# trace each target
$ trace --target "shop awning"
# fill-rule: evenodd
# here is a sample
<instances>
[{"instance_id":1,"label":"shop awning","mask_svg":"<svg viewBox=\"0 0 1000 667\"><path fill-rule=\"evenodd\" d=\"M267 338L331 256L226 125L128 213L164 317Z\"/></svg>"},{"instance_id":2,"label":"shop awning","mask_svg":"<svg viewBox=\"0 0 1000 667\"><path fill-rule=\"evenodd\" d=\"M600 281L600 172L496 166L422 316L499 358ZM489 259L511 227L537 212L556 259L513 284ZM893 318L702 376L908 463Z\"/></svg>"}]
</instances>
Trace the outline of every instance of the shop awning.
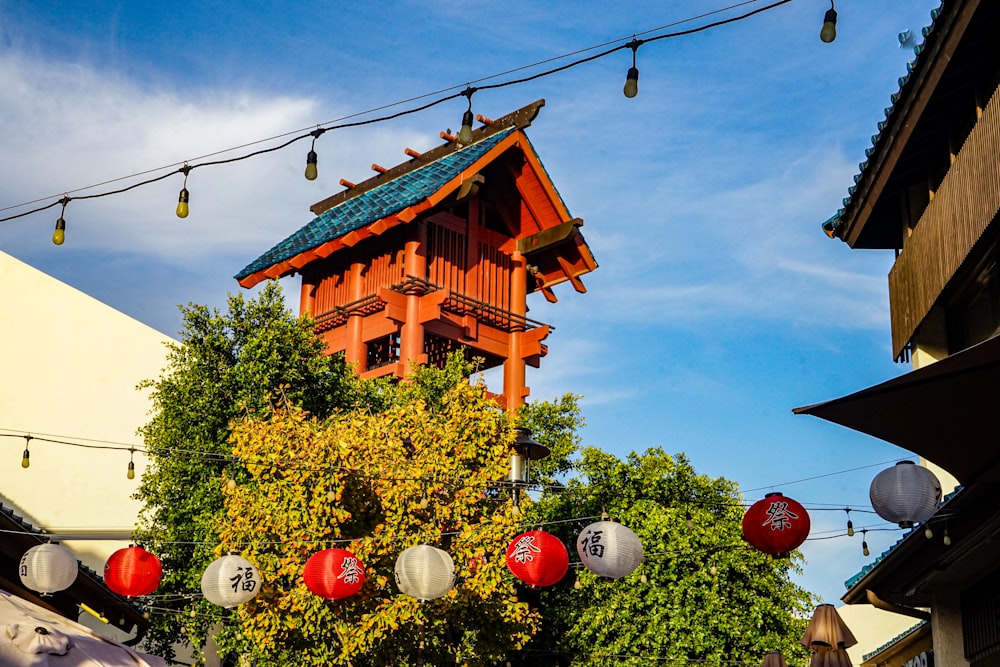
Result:
<instances>
[{"instance_id":1,"label":"shop awning","mask_svg":"<svg viewBox=\"0 0 1000 667\"><path fill-rule=\"evenodd\" d=\"M934 363L885 382L837 399L793 409L793 413L812 415L876 437L906 449L944 468L965 485L989 472L1000 463L1000 335Z\"/></svg>"}]
</instances>

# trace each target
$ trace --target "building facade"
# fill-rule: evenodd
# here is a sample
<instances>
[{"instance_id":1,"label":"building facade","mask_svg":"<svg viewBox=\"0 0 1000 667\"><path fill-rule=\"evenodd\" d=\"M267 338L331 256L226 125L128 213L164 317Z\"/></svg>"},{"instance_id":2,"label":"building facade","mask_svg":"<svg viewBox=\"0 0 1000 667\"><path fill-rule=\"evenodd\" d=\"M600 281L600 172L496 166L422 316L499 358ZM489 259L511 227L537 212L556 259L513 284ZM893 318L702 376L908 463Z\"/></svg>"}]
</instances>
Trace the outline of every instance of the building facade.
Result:
<instances>
[{"instance_id":1,"label":"building facade","mask_svg":"<svg viewBox=\"0 0 1000 667\"><path fill-rule=\"evenodd\" d=\"M544 342L553 327L528 316L528 294L539 293L550 303L557 300L553 287L565 282L581 293L586 291L581 277L598 267L580 230L583 220L572 217L524 132L545 102L539 101L496 120L483 119L468 143L442 132L445 143L422 154L407 147L408 160L389 169L373 164L374 177L357 184L342 180L345 190L310 207L316 218L243 269L235 278L246 288L268 279L298 273L302 275L301 311L312 316L331 353L342 353L361 375L405 377L416 364L441 365L448 354L462 349L468 357L482 359L481 370L503 367L503 391L497 398L507 410L522 405L529 392L525 379L526 366L538 367L548 350Z\"/></svg>"},{"instance_id":2,"label":"building facade","mask_svg":"<svg viewBox=\"0 0 1000 667\"><path fill-rule=\"evenodd\" d=\"M958 486L936 513L849 581L845 603L871 605L928 622L912 635L930 635L930 647L922 643L915 659L949 667L1000 665L1000 449L1000 428L995 417L1000 400L1000 100L997 89L1000 78L1000 3L989 0L946 0L932 14L933 20L885 114L841 210L822 226L828 235L855 248L893 250L897 257L888 277L892 351L898 361L911 361L914 371L854 394L796 411L834 421L914 451L937 474L945 490ZM865 665L899 665L891 644L866 659Z\"/></svg>"},{"instance_id":3,"label":"building facade","mask_svg":"<svg viewBox=\"0 0 1000 667\"><path fill-rule=\"evenodd\" d=\"M165 365L168 337L0 251L0 300L5 310L0 322L0 437L5 468L0 478L3 530L25 531L26 535L4 535L0 542L0 587L30 598L30 592L21 589L16 567L24 550L42 541L42 533L80 537L61 542L81 560L81 574L75 587L87 588L88 606L120 629L130 631L135 622L120 626L124 601L102 587L101 576L106 559L114 550L127 546L141 504L132 497L146 462L140 451L129 454L129 443L142 443L136 430L150 418L148 394L135 388L142 379L158 377ZM79 613L63 601L55 605L61 613ZM128 461L134 461L136 476L128 479ZM22 468L26 449L28 466Z\"/></svg>"}]
</instances>

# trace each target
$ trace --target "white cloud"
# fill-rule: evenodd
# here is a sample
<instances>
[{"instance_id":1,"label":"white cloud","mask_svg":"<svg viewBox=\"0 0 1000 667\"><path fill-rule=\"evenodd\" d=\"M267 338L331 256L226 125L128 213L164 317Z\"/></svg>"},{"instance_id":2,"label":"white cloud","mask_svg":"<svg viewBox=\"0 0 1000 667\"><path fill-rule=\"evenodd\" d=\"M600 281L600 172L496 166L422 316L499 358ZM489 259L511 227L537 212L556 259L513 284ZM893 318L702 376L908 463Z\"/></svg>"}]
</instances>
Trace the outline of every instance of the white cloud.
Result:
<instances>
[{"instance_id":1,"label":"white cloud","mask_svg":"<svg viewBox=\"0 0 1000 667\"><path fill-rule=\"evenodd\" d=\"M33 60L11 51L0 57L0 108L4 109L0 132L6 155L18 157L0 184L0 201L8 205L47 196L57 198L70 190L199 156L317 123L319 101L308 97L271 96L247 91L198 89L189 94L124 79L84 66ZM189 176L190 216L182 221L173 214L183 179L178 173L161 182L107 198L71 201L66 213L66 242L78 247L146 254L182 264L199 262L214 256L254 257L313 218L306 206L341 190L340 177L357 182L372 175L367 162L352 156L384 156L390 165L403 159L402 146L424 149L432 138L395 124L362 135L330 132L317 142L321 179L310 184L302 176L308 139L274 153L223 166L194 169ZM49 238L59 207L3 225L35 228L41 239ZM75 197L112 190L177 169L177 164L165 170L71 194ZM191 162L231 158L281 143L285 138Z\"/></svg>"}]
</instances>

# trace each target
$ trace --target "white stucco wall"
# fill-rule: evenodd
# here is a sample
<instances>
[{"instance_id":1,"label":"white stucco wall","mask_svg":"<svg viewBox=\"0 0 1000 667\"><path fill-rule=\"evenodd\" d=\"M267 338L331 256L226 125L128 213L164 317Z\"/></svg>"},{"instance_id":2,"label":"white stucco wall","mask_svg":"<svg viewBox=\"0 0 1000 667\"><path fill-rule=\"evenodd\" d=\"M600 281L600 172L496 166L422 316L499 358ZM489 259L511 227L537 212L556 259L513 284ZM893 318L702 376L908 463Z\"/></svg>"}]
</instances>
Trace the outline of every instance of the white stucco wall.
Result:
<instances>
[{"instance_id":1,"label":"white stucco wall","mask_svg":"<svg viewBox=\"0 0 1000 667\"><path fill-rule=\"evenodd\" d=\"M0 501L23 512L28 521L53 533L127 533L132 531L140 504L131 498L145 464L142 454L135 454L136 479L127 480L128 452L67 446L38 439L30 441L30 467L24 470L20 464L25 439L17 436L26 432L41 438L79 442L100 446L118 442L123 447L142 444L135 431L148 420L148 393L135 390L139 380L158 377L165 364L167 336L0 251L0 435ZM101 573L106 556L126 543L113 541L64 542L83 562Z\"/></svg>"},{"instance_id":2,"label":"white stucco wall","mask_svg":"<svg viewBox=\"0 0 1000 667\"><path fill-rule=\"evenodd\" d=\"M837 610L843 621L851 630L859 644L847 650L853 665L860 665L863 656L881 647L920 622L918 619L885 611L866 604L840 606Z\"/></svg>"}]
</instances>

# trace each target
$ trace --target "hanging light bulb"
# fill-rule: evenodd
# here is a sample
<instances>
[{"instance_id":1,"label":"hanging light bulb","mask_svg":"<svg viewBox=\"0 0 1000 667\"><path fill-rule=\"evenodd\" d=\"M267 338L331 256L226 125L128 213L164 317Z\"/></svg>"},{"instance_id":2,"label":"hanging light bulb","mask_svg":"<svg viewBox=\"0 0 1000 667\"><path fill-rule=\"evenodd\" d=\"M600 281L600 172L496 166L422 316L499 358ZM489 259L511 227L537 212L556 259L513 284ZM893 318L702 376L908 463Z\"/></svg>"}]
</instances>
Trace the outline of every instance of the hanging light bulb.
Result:
<instances>
[{"instance_id":1,"label":"hanging light bulb","mask_svg":"<svg viewBox=\"0 0 1000 667\"><path fill-rule=\"evenodd\" d=\"M870 556L870 552L869 547L866 540L866 536L867 530L863 528L862 533L862 549L864 557Z\"/></svg>"},{"instance_id":2,"label":"hanging light bulb","mask_svg":"<svg viewBox=\"0 0 1000 667\"><path fill-rule=\"evenodd\" d=\"M461 127L457 137L458 142L464 145L468 145L472 143L473 139L472 130L472 124L474 120L474 116L471 107L471 102L472 96L477 89L469 87L462 94L468 98L468 108L463 114Z\"/></svg>"},{"instance_id":3,"label":"hanging light bulb","mask_svg":"<svg viewBox=\"0 0 1000 667\"><path fill-rule=\"evenodd\" d=\"M832 43L836 37L836 29L837 13L835 9L833 0L831 0L831 8L825 12L824 20L820 34L820 39L825 43Z\"/></svg>"},{"instance_id":4,"label":"hanging light bulb","mask_svg":"<svg viewBox=\"0 0 1000 667\"><path fill-rule=\"evenodd\" d=\"M135 478L134 452L134 448L130 448L130 460L128 464L127 473L127 479L131 480Z\"/></svg>"},{"instance_id":5,"label":"hanging light bulb","mask_svg":"<svg viewBox=\"0 0 1000 667\"><path fill-rule=\"evenodd\" d=\"M943 530L943 543L945 546L949 546L953 543L948 531L946 526Z\"/></svg>"},{"instance_id":6,"label":"hanging light bulb","mask_svg":"<svg viewBox=\"0 0 1000 667\"><path fill-rule=\"evenodd\" d=\"M65 239L65 228L66 224L64 218L60 217L57 221L55 227L52 237L52 243L58 246L63 244Z\"/></svg>"},{"instance_id":7,"label":"hanging light bulb","mask_svg":"<svg viewBox=\"0 0 1000 667\"><path fill-rule=\"evenodd\" d=\"M307 154L306 165L304 174L306 179L312 181L317 179L318 175L317 163L318 159L317 153L313 150L310 150Z\"/></svg>"},{"instance_id":8,"label":"hanging light bulb","mask_svg":"<svg viewBox=\"0 0 1000 667\"><path fill-rule=\"evenodd\" d=\"M623 94L630 99L636 97L638 93L638 85L639 71L636 65L636 54L638 47L642 44L642 40L636 40L634 36L633 39L628 45L632 50L633 54L633 62L627 73L626 81L623 90Z\"/></svg>"},{"instance_id":9,"label":"hanging light bulb","mask_svg":"<svg viewBox=\"0 0 1000 667\"><path fill-rule=\"evenodd\" d=\"M844 509L848 516L847 525L847 534L850 538L854 536L855 532L852 520L850 518L850 509Z\"/></svg>"},{"instance_id":10,"label":"hanging light bulb","mask_svg":"<svg viewBox=\"0 0 1000 667\"><path fill-rule=\"evenodd\" d=\"M189 213L189 192L186 187L188 175L191 169L186 163L180 170L184 175L184 183L182 188L179 193L178 202L176 209L176 215L180 218L186 218Z\"/></svg>"},{"instance_id":11,"label":"hanging light bulb","mask_svg":"<svg viewBox=\"0 0 1000 667\"><path fill-rule=\"evenodd\" d=\"M29 434L25 438L26 442L24 451L22 456L21 467L26 469L30 467L30 456L29 445L32 438Z\"/></svg>"},{"instance_id":12,"label":"hanging light bulb","mask_svg":"<svg viewBox=\"0 0 1000 667\"><path fill-rule=\"evenodd\" d=\"M317 169L318 156L315 150L315 143L317 138L323 134L326 130L322 128L318 128L311 133L313 138L311 148L307 155L304 175L306 179L312 181L317 179L318 175L318 167Z\"/></svg>"},{"instance_id":13,"label":"hanging light bulb","mask_svg":"<svg viewBox=\"0 0 1000 667\"><path fill-rule=\"evenodd\" d=\"M52 243L55 245L60 246L64 243L65 237L65 231L66 223L64 217L66 207L70 200L68 196L59 201L62 205L62 210L59 217L56 222L54 231L52 237Z\"/></svg>"},{"instance_id":14,"label":"hanging light bulb","mask_svg":"<svg viewBox=\"0 0 1000 667\"><path fill-rule=\"evenodd\" d=\"M929 539L933 539L934 535L932 528L929 525L925 527L925 529L924 534L926 539L931 540Z\"/></svg>"}]
</instances>

